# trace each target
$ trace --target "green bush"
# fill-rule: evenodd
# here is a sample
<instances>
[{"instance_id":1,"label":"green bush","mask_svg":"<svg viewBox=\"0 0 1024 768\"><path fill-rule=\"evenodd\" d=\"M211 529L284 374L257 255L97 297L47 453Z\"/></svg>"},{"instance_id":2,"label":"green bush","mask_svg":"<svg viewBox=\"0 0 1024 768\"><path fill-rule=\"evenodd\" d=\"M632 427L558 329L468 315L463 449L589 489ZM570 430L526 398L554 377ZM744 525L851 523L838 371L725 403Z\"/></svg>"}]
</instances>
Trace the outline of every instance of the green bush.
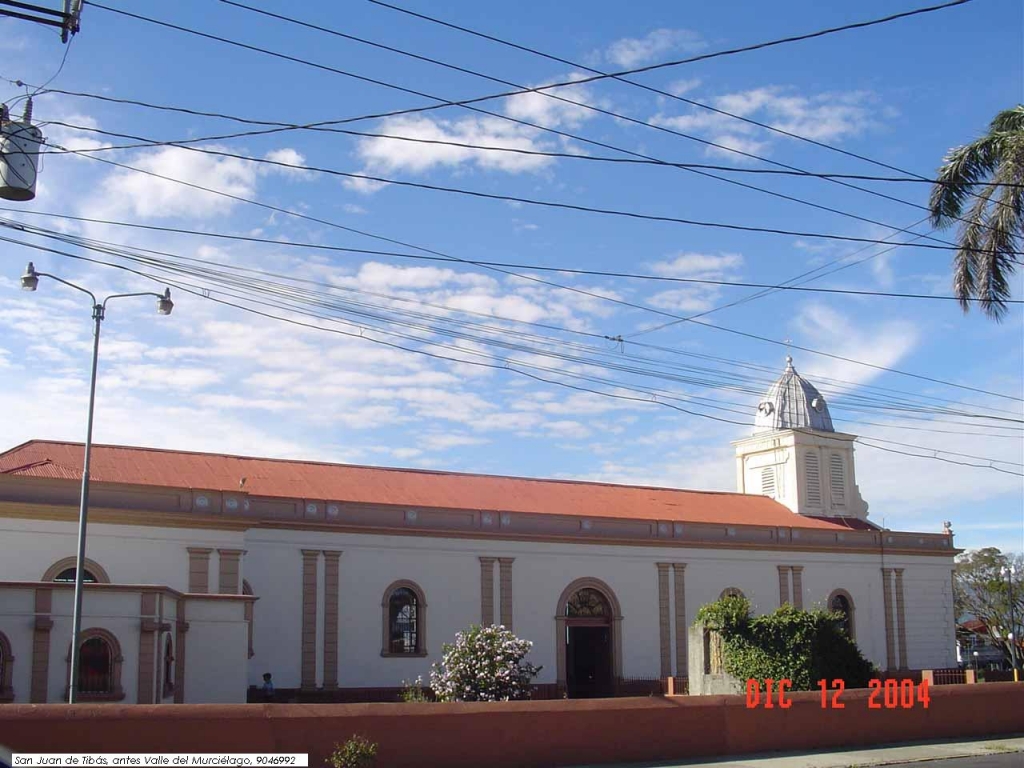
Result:
<instances>
[{"instance_id":1,"label":"green bush","mask_svg":"<svg viewBox=\"0 0 1024 768\"><path fill-rule=\"evenodd\" d=\"M377 751L377 745L362 736L354 735L342 745L336 744L335 750L327 761L327 765L337 768L370 768L376 763Z\"/></svg>"},{"instance_id":2,"label":"green bush","mask_svg":"<svg viewBox=\"0 0 1024 768\"><path fill-rule=\"evenodd\" d=\"M426 702L431 700L425 689L424 691L422 676L418 676L413 682L402 681L402 690L399 696L403 702Z\"/></svg>"},{"instance_id":3,"label":"green bush","mask_svg":"<svg viewBox=\"0 0 1024 768\"><path fill-rule=\"evenodd\" d=\"M723 661L726 672L744 682L753 678L763 685L766 679L789 679L794 690L815 690L820 679L843 679L847 688L866 688L869 680L878 674L872 664L864 658L857 646L838 625L841 615L818 609L808 611L785 605L768 615L750 617L750 603L745 598L728 597L702 607L697 613L697 623L721 633L723 640Z\"/></svg>"}]
</instances>

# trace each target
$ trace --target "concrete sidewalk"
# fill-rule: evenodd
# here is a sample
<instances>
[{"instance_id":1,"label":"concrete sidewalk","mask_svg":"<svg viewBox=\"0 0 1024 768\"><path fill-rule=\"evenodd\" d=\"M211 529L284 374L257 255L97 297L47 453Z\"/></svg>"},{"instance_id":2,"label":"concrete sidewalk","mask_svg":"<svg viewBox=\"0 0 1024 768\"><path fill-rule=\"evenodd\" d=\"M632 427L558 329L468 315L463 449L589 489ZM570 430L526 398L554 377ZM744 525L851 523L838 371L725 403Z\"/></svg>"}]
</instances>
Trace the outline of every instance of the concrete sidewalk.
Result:
<instances>
[{"instance_id":1,"label":"concrete sidewalk","mask_svg":"<svg viewBox=\"0 0 1024 768\"><path fill-rule=\"evenodd\" d=\"M755 754L710 760L700 759L692 761L667 762L620 765L611 768L731 768L735 767L750 768L854 768L930 761L1008 753L1021 753L1021 765L1024 766L1024 736L966 741L932 741L835 752ZM596 766L578 766L575 768L599 768Z\"/></svg>"}]
</instances>

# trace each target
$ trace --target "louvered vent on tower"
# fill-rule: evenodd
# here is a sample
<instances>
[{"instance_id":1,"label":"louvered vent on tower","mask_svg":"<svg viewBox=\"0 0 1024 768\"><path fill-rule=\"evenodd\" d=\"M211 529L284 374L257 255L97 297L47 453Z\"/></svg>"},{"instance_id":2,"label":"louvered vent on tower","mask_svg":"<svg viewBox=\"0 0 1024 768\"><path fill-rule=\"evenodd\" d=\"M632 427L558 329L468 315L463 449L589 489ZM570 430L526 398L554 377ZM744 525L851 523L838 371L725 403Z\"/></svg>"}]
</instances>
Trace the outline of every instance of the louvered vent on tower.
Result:
<instances>
[{"instance_id":1,"label":"louvered vent on tower","mask_svg":"<svg viewBox=\"0 0 1024 768\"><path fill-rule=\"evenodd\" d=\"M806 501L809 506L822 507L821 481L818 455L814 453L805 453L805 462Z\"/></svg>"},{"instance_id":2,"label":"louvered vent on tower","mask_svg":"<svg viewBox=\"0 0 1024 768\"><path fill-rule=\"evenodd\" d=\"M830 469L831 495L833 504L841 505L845 504L845 476L843 460L841 455L837 454L830 454Z\"/></svg>"},{"instance_id":3,"label":"louvered vent on tower","mask_svg":"<svg viewBox=\"0 0 1024 768\"><path fill-rule=\"evenodd\" d=\"M762 469L761 478L761 485L762 487L761 494L767 496L774 497L776 493L776 487L774 467L766 467Z\"/></svg>"}]
</instances>

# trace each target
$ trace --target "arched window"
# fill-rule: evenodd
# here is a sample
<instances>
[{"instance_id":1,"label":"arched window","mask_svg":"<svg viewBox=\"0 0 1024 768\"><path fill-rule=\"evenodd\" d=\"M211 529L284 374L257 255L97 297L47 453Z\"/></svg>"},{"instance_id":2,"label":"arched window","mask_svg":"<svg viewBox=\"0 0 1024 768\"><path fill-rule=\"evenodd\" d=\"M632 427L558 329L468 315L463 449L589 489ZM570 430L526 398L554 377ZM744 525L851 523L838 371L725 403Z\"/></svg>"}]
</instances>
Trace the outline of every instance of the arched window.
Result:
<instances>
[{"instance_id":1,"label":"arched window","mask_svg":"<svg viewBox=\"0 0 1024 768\"><path fill-rule=\"evenodd\" d=\"M739 589L735 587L728 587L722 591L719 597L721 599L728 597L736 597L745 598L745 594Z\"/></svg>"},{"instance_id":2,"label":"arched window","mask_svg":"<svg viewBox=\"0 0 1024 768\"><path fill-rule=\"evenodd\" d=\"M166 633L164 642L163 653L163 663L162 667L163 679L162 696L165 698L173 695L174 687L174 666L173 643L171 633Z\"/></svg>"},{"instance_id":3,"label":"arched window","mask_svg":"<svg viewBox=\"0 0 1024 768\"><path fill-rule=\"evenodd\" d=\"M77 568L67 568L55 576L51 581L58 582L68 582L72 583L76 582ZM93 572L87 569L83 569L83 583L98 583L98 579Z\"/></svg>"},{"instance_id":4,"label":"arched window","mask_svg":"<svg viewBox=\"0 0 1024 768\"><path fill-rule=\"evenodd\" d=\"M383 635L382 656L426 656L425 622L426 604L423 592L415 583L403 580L394 583L386 589L383 602Z\"/></svg>"},{"instance_id":5,"label":"arched window","mask_svg":"<svg viewBox=\"0 0 1024 768\"><path fill-rule=\"evenodd\" d=\"M44 574L41 580L59 582L74 583L76 577L77 559L73 557L66 557L51 565ZM83 569L83 583L110 583L110 579L104 568L98 563L86 557Z\"/></svg>"},{"instance_id":6,"label":"arched window","mask_svg":"<svg viewBox=\"0 0 1024 768\"><path fill-rule=\"evenodd\" d=\"M572 618L606 618L611 620L613 614L610 606L605 596L595 588L584 588L574 592L565 604L565 616Z\"/></svg>"},{"instance_id":7,"label":"arched window","mask_svg":"<svg viewBox=\"0 0 1024 768\"><path fill-rule=\"evenodd\" d=\"M12 678L14 658L12 654L11 645L7 637L0 631L0 702L11 702L14 698L14 693L12 685Z\"/></svg>"},{"instance_id":8,"label":"arched window","mask_svg":"<svg viewBox=\"0 0 1024 768\"><path fill-rule=\"evenodd\" d=\"M854 606L852 598L846 590L836 590L830 595L828 603L829 610L842 616L837 622L837 626L848 635L851 639L855 639L854 613Z\"/></svg>"},{"instance_id":9,"label":"arched window","mask_svg":"<svg viewBox=\"0 0 1024 768\"><path fill-rule=\"evenodd\" d=\"M79 700L110 701L122 700L125 696L121 686L121 670L123 659L119 643L113 634L101 628L90 628L82 632L79 657L78 683L77 687ZM69 680L70 678L70 646L67 658Z\"/></svg>"}]
</instances>

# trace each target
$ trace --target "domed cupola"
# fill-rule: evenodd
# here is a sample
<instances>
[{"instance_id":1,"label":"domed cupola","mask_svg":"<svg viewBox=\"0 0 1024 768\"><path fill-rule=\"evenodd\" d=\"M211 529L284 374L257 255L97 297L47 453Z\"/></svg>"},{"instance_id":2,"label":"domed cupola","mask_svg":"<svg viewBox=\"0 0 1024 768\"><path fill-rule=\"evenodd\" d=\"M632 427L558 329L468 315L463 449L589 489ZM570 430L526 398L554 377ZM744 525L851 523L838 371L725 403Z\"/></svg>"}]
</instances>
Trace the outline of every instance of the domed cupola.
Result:
<instances>
[{"instance_id":1,"label":"domed cupola","mask_svg":"<svg viewBox=\"0 0 1024 768\"><path fill-rule=\"evenodd\" d=\"M792 364L792 358L787 356L785 371L769 389L757 407L753 434L734 442L737 462L737 487L740 493L768 495L799 514L818 517L837 517L867 519L867 506L856 483L853 446L856 436L835 431L826 401L817 389L797 373Z\"/></svg>"},{"instance_id":2,"label":"domed cupola","mask_svg":"<svg viewBox=\"0 0 1024 768\"><path fill-rule=\"evenodd\" d=\"M807 429L824 432L835 432L825 399L813 385L799 375L794 368L791 357L787 356L787 365L781 377L771 386L758 406L755 421L754 434L793 429Z\"/></svg>"}]
</instances>

